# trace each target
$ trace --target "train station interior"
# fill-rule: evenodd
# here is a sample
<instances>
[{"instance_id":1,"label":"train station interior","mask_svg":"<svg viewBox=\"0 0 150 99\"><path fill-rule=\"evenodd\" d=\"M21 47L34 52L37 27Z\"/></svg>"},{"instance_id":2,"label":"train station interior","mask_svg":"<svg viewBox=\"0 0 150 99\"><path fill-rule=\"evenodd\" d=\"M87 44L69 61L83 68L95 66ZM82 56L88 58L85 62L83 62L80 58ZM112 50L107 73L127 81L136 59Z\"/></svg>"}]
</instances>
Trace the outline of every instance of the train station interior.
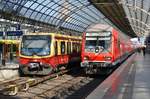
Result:
<instances>
[{"instance_id":1,"label":"train station interior","mask_svg":"<svg viewBox=\"0 0 150 99\"><path fill-rule=\"evenodd\" d=\"M150 73L150 5L150 0L0 0L0 99L56 99L150 99L150 81L149 77Z\"/></svg>"}]
</instances>

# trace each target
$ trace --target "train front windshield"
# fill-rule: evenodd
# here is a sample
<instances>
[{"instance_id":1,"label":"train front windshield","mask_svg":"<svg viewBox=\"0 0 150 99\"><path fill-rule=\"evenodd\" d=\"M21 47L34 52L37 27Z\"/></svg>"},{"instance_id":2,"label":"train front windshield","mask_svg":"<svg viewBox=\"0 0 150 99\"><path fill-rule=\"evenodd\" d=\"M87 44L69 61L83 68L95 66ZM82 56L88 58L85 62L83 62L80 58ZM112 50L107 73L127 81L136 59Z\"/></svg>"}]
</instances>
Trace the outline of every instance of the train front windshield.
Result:
<instances>
[{"instance_id":1,"label":"train front windshield","mask_svg":"<svg viewBox=\"0 0 150 99\"><path fill-rule=\"evenodd\" d=\"M21 46L21 53L22 55L31 56L35 55L39 56L43 56L50 55L50 51L51 37L48 35L24 35L22 39Z\"/></svg>"},{"instance_id":2,"label":"train front windshield","mask_svg":"<svg viewBox=\"0 0 150 99\"><path fill-rule=\"evenodd\" d=\"M87 33L86 36L85 51L90 52L94 52L96 47L104 48L103 49L102 53L103 52L110 52L111 50L111 32L104 32L100 33Z\"/></svg>"}]
</instances>

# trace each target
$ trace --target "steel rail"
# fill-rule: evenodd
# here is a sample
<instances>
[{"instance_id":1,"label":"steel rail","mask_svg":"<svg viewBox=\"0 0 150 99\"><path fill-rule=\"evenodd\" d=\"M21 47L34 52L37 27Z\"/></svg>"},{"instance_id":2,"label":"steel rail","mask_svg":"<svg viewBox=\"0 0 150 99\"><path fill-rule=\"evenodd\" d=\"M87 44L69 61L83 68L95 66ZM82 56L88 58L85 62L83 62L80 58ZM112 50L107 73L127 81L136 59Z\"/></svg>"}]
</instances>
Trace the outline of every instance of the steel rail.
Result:
<instances>
[{"instance_id":1,"label":"steel rail","mask_svg":"<svg viewBox=\"0 0 150 99\"><path fill-rule=\"evenodd\" d=\"M32 78L30 77L31 78L27 77L21 77L17 79L12 80L7 82L0 83L0 94L7 95L15 95L20 91L27 91L29 88L30 87L34 86L43 82L57 77L61 75L63 75L72 70L73 68L72 69L68 69L68 70L65 69L59 72L46 76L41 78L41 77Z\"/></svg>"}]
</instances>

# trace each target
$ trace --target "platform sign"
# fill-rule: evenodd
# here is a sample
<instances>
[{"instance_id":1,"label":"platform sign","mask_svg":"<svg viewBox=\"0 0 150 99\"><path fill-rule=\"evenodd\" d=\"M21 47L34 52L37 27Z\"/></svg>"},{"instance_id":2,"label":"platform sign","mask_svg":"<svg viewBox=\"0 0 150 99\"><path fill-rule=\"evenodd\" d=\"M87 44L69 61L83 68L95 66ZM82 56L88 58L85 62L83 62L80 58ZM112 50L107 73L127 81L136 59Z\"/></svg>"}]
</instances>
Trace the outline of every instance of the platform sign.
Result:
<instances>
[{"instance_id":1,"label":"platform sign","mask_svg":"<svg viewBox=\"0 0 150 99\"><path fill-rule=\"evenodd\" d=\"M6 34L4 35L9 36L19 36L23 35L23 31L9 31L5 32ZM4 34L4 32L0 31L0 36L3 36Z\"/></svg>"},{"instance_id":2,"label":"platform sign","mask_svg":"<svg viewBox=\"0 0 150 99\"><path fill-rule=\"evenodd\" d=\"M23 35L23 31L7 31L6 34L8 36L19 36Z\"/></svg>"}]
</instances>

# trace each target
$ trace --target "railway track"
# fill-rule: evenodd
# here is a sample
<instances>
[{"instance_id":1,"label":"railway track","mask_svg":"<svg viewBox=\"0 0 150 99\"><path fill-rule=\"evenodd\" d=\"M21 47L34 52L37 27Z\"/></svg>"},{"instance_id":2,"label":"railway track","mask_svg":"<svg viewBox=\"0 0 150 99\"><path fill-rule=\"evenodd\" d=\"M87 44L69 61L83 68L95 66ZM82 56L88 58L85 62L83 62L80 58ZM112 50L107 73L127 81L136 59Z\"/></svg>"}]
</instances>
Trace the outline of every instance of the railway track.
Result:
<instances>
[{"instance_id":1,"label":"railway track","mask_svg":"<svg viewBox=\"0 0 150 99\"><path fill-rule=\"evenodd\" d=\"M0 84L1 91L2 95L0 95L0 98L5 99L3 98L10 99L16 99L20 98L31 99L44 99L46 98L51 99L55 99L66 98L74 93L81 88L89 83L94 80L94 78L85 76L82 72L82 69L80 73L79 71L80 71L79 69L77 73L67 73L71 70L64 70L62 71L52 75L41 78L33 78L27 77L17 78L16 80L8 81L10 82L0 83ZM1 87L2 85L6 85L3 87ZM58 78L58 75L62 75L60 76ZM91 88L91 85L90 86Z\"/></svg>"},{"instance_id":2,"label":"railway track","mask_svg":"<svg viewBox=\"0 0 150 99\"><path fill-rule=\"evenodd\" d=\"M70 96L71 96L69 99L73 99L72 98L73 95L74 98L74 93L78 92L80 93L79 89L82 89L85 87L84 90L88 90L86 91L88 92L81 90L81 93L84 93L83 95L81 94L81 96L77 95L77 97L81 98L82 97L86 97L87 95L87 93L91 92L94 88L102 82L106 77L102 78L95 79L94 77L85 76L81 69L77 69L78 72L72 73L73 72L69 73L68 72L75 69L71 69L69 70L63 70L57 73L47 76L41 78L41 77L34 78L30 77L24 77L18 78L15 80L10 81L8 82L0 83L0 91L2 95L0 95L0 98L5 98L10 99L14 98L15 99L21 98L30 99L52 99L59 99L66 98ZM88 88L87 84L89 87L90 91L87 88ZM94 85L95 83L96 81L96 85ZM90 83L92 84L89 84Z\"/></svg>"},{"instance_id":3,"label":"railway track","mask_svg":"<svg viewBox=\"0 0 150 99\"><path fill-rule=\"evenodd\" d=\"M47 80L55 78L61 75L63 75L73 69L69 69L71 70L63 70L59 72L46 76L42 77L21 77L5 82L1 82L0 85L0 94L7 95L17 95L18 92L23 91L27 91L29 88L30 87L37 85Z\"/></svg>"},{"instance_id":4,"label":"railway track","mask_svg":"<svg viewBox=\"0 0 150 99\"><path fill-rule=\"evenodd\" d=\"M61 71L47 76L37 77L22 77L5 82L0 82L0 98L2 98L2 99L7 97L7 99L17 98L39 99L46 99L44 98L53 99L59 99L63 97L63 98L72 99L72 97L75 99L74 96L77 97L81 98L82 97L86 97L89 92L91 92L90 90L93 90L94 88L95 87L101 83L106 77L98 77L98 79L94 77L90 77L84 74L81 69L77 68L72 68L67 70L65 69L61 70ZM85 90L87 89L87 92L82 90L81 91L77 91L84 88L82 87L86 86L84 89ZM71 73L67 73L70 71L71 71ZM84 93L84 95L83 95L80 93ZM89 84L89 88L87 85ZM81 95L80 97L79 94ZM90 84L88 83L92 83ZM95 84L97 85L94 85ZM71 98L68 98L69 97Z\"/></svg>"},{"instance_id":5,"label":"railway track","mask_svg":"<svg viewBox=\"0 0 150 99\"><path fill-rule=\"evenodd\" d=\"M16 98L21 97L21 98L38 99L46 99L44 98L52 99L54 98L58 99L67 97L67 96L72 94L75 90L77 90L88 83L93 80L93 78L89 78L81 76L77 76L77 77L65 74L65 75L62 76L56 79L53 79L49 81L44 82L40 84L29 89L28 91L24 92L20 92L14 97Z\"/></svg>"}]
</instances>

